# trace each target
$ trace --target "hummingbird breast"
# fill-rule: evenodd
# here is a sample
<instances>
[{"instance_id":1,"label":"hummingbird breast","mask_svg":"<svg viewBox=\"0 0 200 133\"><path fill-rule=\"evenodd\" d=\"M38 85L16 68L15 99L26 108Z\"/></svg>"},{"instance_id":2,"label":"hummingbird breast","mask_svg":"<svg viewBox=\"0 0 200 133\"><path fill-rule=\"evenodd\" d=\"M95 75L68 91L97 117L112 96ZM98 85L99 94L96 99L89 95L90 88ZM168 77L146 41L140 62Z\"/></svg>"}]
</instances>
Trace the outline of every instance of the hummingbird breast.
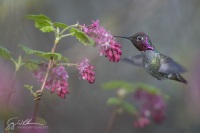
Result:
<instances>
[{"instance_id":1,"label":"hummingbird breast","mask_svg":"<svg viewBox=\"0 0 200 133\"><path fill-rule=\"evenodd\" d=\"M151 75L159 80L165 79L167 78L167 74L159 72L160 66L161 65L160 62L160 56L158 52L152 50L148 50L142 53L143 55L143 65L146 71Z\"/></svg>"}]
</instances>

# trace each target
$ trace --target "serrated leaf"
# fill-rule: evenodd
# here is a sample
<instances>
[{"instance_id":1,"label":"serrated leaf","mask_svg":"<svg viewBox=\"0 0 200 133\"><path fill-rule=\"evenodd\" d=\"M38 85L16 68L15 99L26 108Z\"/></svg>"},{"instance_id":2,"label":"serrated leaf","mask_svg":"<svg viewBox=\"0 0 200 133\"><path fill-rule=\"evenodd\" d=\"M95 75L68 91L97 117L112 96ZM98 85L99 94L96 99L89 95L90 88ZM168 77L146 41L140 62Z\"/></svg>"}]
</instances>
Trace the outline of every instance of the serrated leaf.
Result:
<instances>
[{"instance_id":1,"label":"serrated leaf","mask_svg":"<svg viewBox=\"0 0 200 133\"><path fill-rule=\"evenodd\" d=\"M54 26L44 26L46 27L42 27L40 30L43 32L52 32L54 30L53 27Z\"/></svg>"},{"instance_id":2,"label":"serrated leaf","mask_svg":"<svg viewBox=\"0 0 200 133\"><path fill-rule=\"evenodd\" d=\"M74 36L82 43L86 46L93 45L94 45L94 40L92 39L83 32L75 28L71 28L70 33L74 34L72 35Z\"/></svg>"},{"instance_id":3,"label":"serrated leaf","mask_svg":"<svg viewBox=\"0 0 200 133\"><path fill-rule=\"evenodd\" d=\"M38 14L40 15L27 15L26 17L29 19L31 19L35 21L35 27L42 31L43 32L52 32L54 27L53 28L53 24L50 18L42 14Z\"/></svg>"},{"instance_id":4,"label":"serrated leaf","mask_svg":"<svg viewBox=\"0 0 200 133\"><path fill-rule=\"evenodd\" d=\"M39 65L43 62L36 60L29 60L31 61L26 61L25 64L25 66L28 70L33 71L37 69L38 69Z\"/></svg>"},{"instance_id":5,"label":"serrated leaf","mask_svg":"<svg viewBox=\"0 0 200 133\"><path fill-rule=\"evenodd\" d=\"M0 56L6 59L10 59L11 57L11 52L9 51L5 48L0 46Z\"/></svg>"},{"instance_id":6,"label":"serrated leaf","mask_svg":"<svg viewBox=\"0 0 200 133\"><path fill-rule=\"evenodd\" d=\"M30 55L33 54L37 56L41 57L45 59L50 60L51 58L58 61L63 59L67 60L67 58L63 58L61 54L59 53L53 53L47 52L47 53L40 51L31 49L25 46L21 46L23 45L19 46L22 47L22 48L26 53Z\"/></svg>"},{"instance_id":7,"label":"serrated leaf","mask_svg":"<svg viewBox=\"0 0 200 133\"><path fill-rule=\"evenodd\" d=\"M103 89L107 90L118 89L122 88L128 90L126 91L130 91L134 90L134 86L131 84L124 81L112 81L105 83L101 85Z\"/></svg>"},{"instance_id":8,"label":"serrated leaf","mask_svg":"<svg viewBox=\"0 0 200 133\"><path fill-rule=\"evenodd\" d=\"M118 98L112 97L108 99L107 102L108 105L118 105L122 104L122 100Z\"/></svg>"},{"instance_id":9,"label":"serrated leaf","mask_svg":"<svg viewBox=\"0 0 200 133\"><path fill-rule=\"evenodd\" d=\"M38 14L40 15L29 15L25 16L29 19L36 20L44 20L51 21L51 19L47 16L43 14Z\"/></svg>"},{"instance_id":10,"label":"serrated leaf","mask_svg":"<svg viewBox=\"0 0 200 133\"><path fill-rule=\"evenodd\" d=\"M45 52L40 51L31 49L25 46L21 45L20 46L25 53L29 55L34 54L38 55L39 56L44 54Z\"/></svg>"},{"instance_id":11,"label":"serrated leaf","mask_svg":"<svg viewBox=\"0 0 200 133\"><path fill-rule=\"evenodd\" d=\"M43 20L36 20L35 23L35 27L39 29L40 29L47 26L52 26L52 22L51 21Z\"/></svg>"},{"instance_id":12,"label":"serrated leaf","mask_svg":"<svg viewBox=\"0 0 200 133\"><path fill-rule=\"evenodd\" d=\"M58 22L54 22L53 25L54 27L63 28L64 29L68 27L66 24Z\"/></svg>"},{"instance_id":13,"label":"serrated leaf","mask_svg":"<svg viewBox=\"0 0 200 133\"><path fill-rule=\"evenodd\" d=\"M135 114L137 112L135 108L132 104L129 103L124 101L122 105L123 109L127 111L127 112L131 114Z\"/></svg>"}]
</instances>

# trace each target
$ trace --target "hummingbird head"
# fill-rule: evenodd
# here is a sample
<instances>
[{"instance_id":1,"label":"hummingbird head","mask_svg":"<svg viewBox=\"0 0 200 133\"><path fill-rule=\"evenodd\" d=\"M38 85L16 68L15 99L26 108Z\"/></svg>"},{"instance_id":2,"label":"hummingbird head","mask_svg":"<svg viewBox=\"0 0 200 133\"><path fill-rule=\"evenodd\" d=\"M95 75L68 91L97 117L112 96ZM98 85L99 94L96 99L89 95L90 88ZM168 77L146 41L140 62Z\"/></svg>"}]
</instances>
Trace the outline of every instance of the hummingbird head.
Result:
<instances>
[{"instance_id":1,"label":"hummingbird head","mask_svg":"<svg viewBox=\"0 0 200 133\"><path fill-rule=\"evenodd\" d=\"M140 51L153 50L155 49L151 43L151 41L149 37L143 32L139 32L130 37L115 36L113 37L116 37L128 39L132 42L135 47Z\"/></svg>"}]
</instances>

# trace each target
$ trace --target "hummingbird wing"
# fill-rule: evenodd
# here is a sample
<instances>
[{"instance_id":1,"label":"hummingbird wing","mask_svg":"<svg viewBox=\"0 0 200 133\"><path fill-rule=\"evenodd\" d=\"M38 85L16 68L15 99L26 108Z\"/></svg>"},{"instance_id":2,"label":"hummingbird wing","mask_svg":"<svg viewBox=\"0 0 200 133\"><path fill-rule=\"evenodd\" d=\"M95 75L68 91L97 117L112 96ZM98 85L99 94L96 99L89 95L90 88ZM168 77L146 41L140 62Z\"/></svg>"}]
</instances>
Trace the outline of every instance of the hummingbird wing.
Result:
<instances>
[{"instance_id":1,"label":"hummingbird wing","mask_svg":"<svg viewBox=\"0 0 200 133\"><path fill-rule=\"evenodd\" d=\"M177 63L172 59L168 57L166 58L164 58L160 60L161 65L159 71L160 72L164 73L168 73L173 74L182 73L186 72L186 69Z\"/></svg>"},{"instance_id":2,"label":"hummingbird wing","mask_svg":"<svg viewBox=\"0 0 200 133\"><path fill-rule=\"evenodd\" d=\"M129 57L123 58L122 61L123 61L130 64L137 66L143 66L143 57L140 53L139 55L137 55Z\"/></svg>"}]
</instances>

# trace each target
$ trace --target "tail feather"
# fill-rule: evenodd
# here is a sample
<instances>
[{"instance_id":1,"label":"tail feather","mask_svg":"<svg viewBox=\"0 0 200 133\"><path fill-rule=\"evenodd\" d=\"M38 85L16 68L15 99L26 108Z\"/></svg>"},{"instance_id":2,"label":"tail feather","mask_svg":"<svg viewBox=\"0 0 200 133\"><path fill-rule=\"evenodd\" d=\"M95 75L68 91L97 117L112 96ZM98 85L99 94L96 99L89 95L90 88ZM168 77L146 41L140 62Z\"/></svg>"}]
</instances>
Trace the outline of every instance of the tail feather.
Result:
<instances>
[{"instance_id":1,"label":"tail feather","mask_svg":"<svg viewBox=\"0 0 200 133\"><path fill-rule=\"evenodd\" d=\"M188 84L188 81L183 78L180 74L173 74L168 78L172 80L173 80L184 83L184 84Z\"/></svg>"}]
</instances>

